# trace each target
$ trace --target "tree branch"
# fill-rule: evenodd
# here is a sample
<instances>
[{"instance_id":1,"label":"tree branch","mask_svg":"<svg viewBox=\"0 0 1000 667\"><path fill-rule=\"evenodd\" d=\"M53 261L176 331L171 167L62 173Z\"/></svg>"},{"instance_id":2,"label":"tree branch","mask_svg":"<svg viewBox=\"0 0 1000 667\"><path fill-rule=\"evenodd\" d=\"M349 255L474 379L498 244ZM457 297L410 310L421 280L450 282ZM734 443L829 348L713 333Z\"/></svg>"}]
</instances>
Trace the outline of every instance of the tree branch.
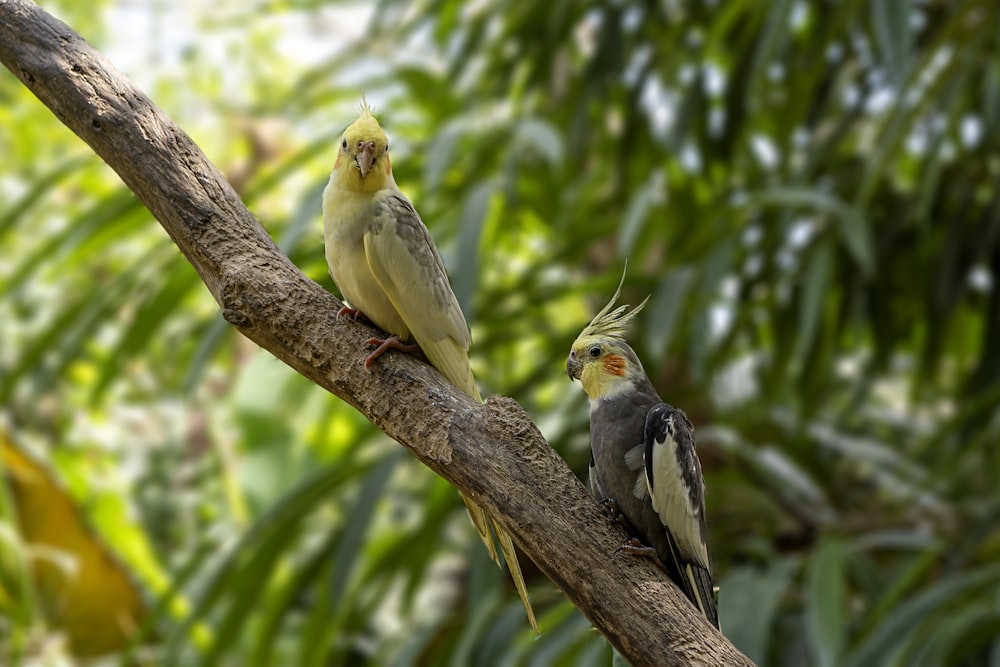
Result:
<instances>
[{"instance_id":1,"label":"tree branch","mask_svg":"<svg viewBox=\"0 0 1000 667\"><path fill-rule=\"evenodd\" d=\"M525 552L633 665L700 664L751 664L690 605L661 569L644 559L611 556L626 535L607 520L592 498L514 400L496 396L480 406L428 366L406 355L386 355L367 373L362 362L372 329L334 316L340 305L335 298L303 275L281 252L197 145L104 57L67 26L26 0L0 0L0 60L62 121L107 162L156 217L200 275L232 325L301 374L352 405L431 468L498 517Z\"/></svg>"}]
</instances>

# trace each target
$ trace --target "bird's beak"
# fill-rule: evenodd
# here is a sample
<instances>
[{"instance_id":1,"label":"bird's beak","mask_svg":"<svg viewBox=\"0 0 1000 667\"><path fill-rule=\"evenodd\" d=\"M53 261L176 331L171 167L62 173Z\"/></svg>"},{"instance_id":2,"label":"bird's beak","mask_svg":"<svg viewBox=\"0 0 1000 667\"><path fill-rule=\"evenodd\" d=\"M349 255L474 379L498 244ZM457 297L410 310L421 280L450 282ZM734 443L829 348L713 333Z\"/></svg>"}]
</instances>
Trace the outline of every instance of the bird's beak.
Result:
<instances>
[{"instance_id":1,"label":"bird's beak","mask_svg":"<svg viewBox=\"0 0 1000 667\"><path fill-rule=\"evenodd\" d=\"M355 159L359 167L361 177L364 178L374 165L375 159L375 154L376 146L374 141L360 142L358 148Z\"/></svg>"},{"instance_id":2,"label":"bird's beak","mask_svg":"<svg viewBox=\"0 0 1000 667\"><path fill-rule=\"evenodd\" d=\"M571 355L567 360L566 367L568 375L571 380L579 380L583 368L583 364L575 356Z\"/></svg>"}]
</instances>

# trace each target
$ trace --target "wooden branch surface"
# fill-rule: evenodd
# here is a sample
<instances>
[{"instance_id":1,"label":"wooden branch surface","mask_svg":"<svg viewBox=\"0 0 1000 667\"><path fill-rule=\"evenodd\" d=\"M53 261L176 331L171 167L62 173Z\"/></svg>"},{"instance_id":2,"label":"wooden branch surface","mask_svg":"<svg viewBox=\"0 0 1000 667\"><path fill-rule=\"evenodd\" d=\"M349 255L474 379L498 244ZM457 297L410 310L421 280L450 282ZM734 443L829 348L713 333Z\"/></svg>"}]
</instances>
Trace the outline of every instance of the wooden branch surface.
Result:
<instances>
[{"instance_id":1,"label":"wooden branch surface","mask_svg":"<svg viewBox=\"0 0 1000 667\"><path fill-rule=\"evenodd\" d=\"M520 406L508 397L491 397L485 405L477 404L425 364L400 353L385 354L368 373L364 370L365 340L374 333L366 326L334 317L341 303L305 276L281 252L199 147L103 56L66 25L26 0L0 0L0 60L60 119L108 163L154 215L196 269L233 327L300 373L352 405L431 468L498 517L524 551L633 665L751 664L690 605L662 571L646 558L612 557L627 535L611 524L563 460L550 447Z\"/></svg>"}]
</instances>

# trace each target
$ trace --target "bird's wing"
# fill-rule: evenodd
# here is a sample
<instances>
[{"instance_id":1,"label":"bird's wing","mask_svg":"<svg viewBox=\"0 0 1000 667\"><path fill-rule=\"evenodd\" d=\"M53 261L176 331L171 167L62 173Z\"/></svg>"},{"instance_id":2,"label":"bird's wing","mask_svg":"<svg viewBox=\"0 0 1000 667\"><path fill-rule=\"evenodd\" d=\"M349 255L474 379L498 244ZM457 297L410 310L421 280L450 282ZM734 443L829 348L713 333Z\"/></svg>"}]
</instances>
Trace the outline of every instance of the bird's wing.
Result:
<instances>
[{"instance_id":1,"label":"bird's wing","mask_svg":"<svg viewBox=\"0 0 1000 667\"><path fill-rule=\"evenodd\" d=\"M442 260L426 228L410 203L400 192L391 193L377 201L371 226L365 233L364 244L367 261L375 278L432 364L453 383L467 393L481 400L468 361L469 329L449 282Z\"/></svg>"},{"instance_id":2,"label":"bird's wing","mask_svg":"<svg viewBox=\"0 0 1000 667\"><path fill-rule=\"evenodd\" d=\"M644 434L644 459L646 479L651 502L667 532L677 569L681 580L677 582L685 593L715 626L719 626L707 546L704 498L704 482L693 439L693 428L684 413L666 404L661 403L653 407L647 415Z\"/></svg>"},{"instance_id":3,"label":"bird's wing","mask_svg":"<svg viewBox=\"0 0 1000 667\"><path fill-rule=\"evenodd\" d=\"M689 423L683 413L665 404L659 404L651 409L646 418L644 463L651 501L665 526L670 530L686 560L710 570L705 536L704 485Z\"/></svg>"}]
</instances>

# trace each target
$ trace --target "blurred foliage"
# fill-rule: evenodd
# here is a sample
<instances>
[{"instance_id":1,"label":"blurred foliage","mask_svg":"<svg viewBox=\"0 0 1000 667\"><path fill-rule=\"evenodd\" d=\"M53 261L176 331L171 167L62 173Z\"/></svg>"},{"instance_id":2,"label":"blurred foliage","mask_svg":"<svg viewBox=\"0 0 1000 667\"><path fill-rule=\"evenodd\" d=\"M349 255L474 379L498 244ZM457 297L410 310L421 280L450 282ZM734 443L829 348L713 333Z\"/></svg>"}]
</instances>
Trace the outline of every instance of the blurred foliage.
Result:
<instances>
[{"instance_id":1,"label":"blurred foliage","mask_svg":"<svg viewBox=\"0 0 1000 667\"><path fill-rule=\"evenodd\" d=\"M395 174L434 234L473 327L473 364L484 390L518 399L573 468L582 474L587 462L587 407L582 391L567 384L562 365L572 338L610 294L628 257L627 301L653 296L632 337L663 397L693 417L706 476L712 552L723 628L736 645L761 664L997 664L1000 659L1000 489L1000 190L1000 4L982 1L779 2L381 2L373 7L299 0L291 3L105 4L103 13L68 2L52 8L135 79L222 167L262 223L303 271L332 291L323 260L318 201L334 154L330 144L351 119L364 89L391 138ZM354 412L249 344L223 323L211 298L164 233L110 171L4 71L0 79L0 295L0 391L4 421L17 438L45 452L89 517L149 590L159 642L147 651L154 664L408 664L608 665L611 650L543 576L527 571L544 634L532 637L506 577L488 562L454 492ZM29 613L0 623L0 640L52 635ZM131 516L144 528L140 537L124 530Z\"/></svg>"},{"instance_id":2,"label":"blurred foliage","mask_svg":"<svg viewBox=\"0 0 1000 667\"><path fill-rule=\"evenodd\" d=\"M0 614L13 620L15 630L30 630L37 612L65 633L69 650L76 655L87 657L125 650L136 628L141 627L145 613L141 592L128 572L95 535L83 519L78 508L45 467L21 449L4 432L0 432L0 469L5 473L3 480L10 496L4 490L0 510L0 517L17 526L19 539L13 539L9 531L5 543L5 561L0 569ZM27 638L14 633L13 642L19 652L26 650Z\"/></svg>"}]
</instances>

